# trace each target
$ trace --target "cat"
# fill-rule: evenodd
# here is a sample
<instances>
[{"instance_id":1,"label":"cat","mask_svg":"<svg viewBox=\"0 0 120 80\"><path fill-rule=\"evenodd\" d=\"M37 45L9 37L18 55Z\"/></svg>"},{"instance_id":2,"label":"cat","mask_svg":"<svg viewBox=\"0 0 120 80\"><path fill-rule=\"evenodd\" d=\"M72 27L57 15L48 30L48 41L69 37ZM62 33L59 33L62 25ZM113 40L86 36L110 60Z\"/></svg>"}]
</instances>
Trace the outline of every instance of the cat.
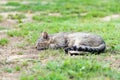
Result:
<instances>
[{"instance_id":1,"label":"cat","mask_svg":"<svg viewBox=\"0 0 120 80\"><path fill-rule=\"evenodd\" d=\"M38 40L37 39L36 48L38 50L42 50L50 48L52 49L56 49L63 48L65 51L65 53L70 53L68 52L73 51L73 53L84 52L99 53L97 54L104 52L106 48L106 45L103 39L101 39L103 38L99 36L94 34L81 32L70 33L68 32L61 32L53 34L48 34L47 32L43 32Z\"/></svg>"}]
</instances>

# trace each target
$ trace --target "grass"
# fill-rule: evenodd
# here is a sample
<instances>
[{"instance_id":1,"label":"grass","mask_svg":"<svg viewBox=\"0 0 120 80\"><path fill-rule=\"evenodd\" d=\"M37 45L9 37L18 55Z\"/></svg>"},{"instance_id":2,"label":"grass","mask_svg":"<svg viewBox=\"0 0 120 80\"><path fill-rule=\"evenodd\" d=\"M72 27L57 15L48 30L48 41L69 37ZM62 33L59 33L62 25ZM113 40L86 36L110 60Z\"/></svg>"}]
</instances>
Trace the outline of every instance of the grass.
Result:
<instances>
[{"instance_id":1,"label":"grass","mask_svg":"<svg viewBox=\"0 0 120 80\"><path fill-rule=\"evenodd\" d=\"M0 22L3 21L3 17L4 16L0 15Z\"/></svg>"},{"instance_id":2,"label":"grass","mask_svg":"<svg viewBox=\"0 0 120 80\"><path fill-rule=\"evenodd\" d=\"M6 5L7 6L20 6L20 3L16 1L15 2L9 1L11 2L7 2Z\"/></svg>"},{"instance_id":3,"label":"grass","mask_svg":"<svg viewBox=\"0 0 120 80\"><path fill-rule=\"evenodd\" d=\"M115 72L115 71L111 69L106 65L101 64L92 59L91 60L86 58L85 57L80 59L81 58L68 58L70 57L63 59L65 60L60 60L48 61L45 66L43 66L39 63L38 63L34 65L30 72L25 72L29 75L22 75L21 80L35 80L33 79L42 80L72 80L70 79L75 80L98 80L100 77L100 80L106 80L104 79L115 80L119 80L120 78L119 76L120 74L119 72Z\"/></svg>"},{"instance_id":4,"label":"grass","mask_svg":"<svg viewBox=\"0 0 120 80\"><path fill-rule=\"evenodd\" d=\"M8 67L5 67L4 70L5 72L12 73L13 71L13 69Z\"/></svg>"},{"instance_id":5,"label":"grass","mask_svg":"<svg viewBox=\"0 0 120 80\"><path fill-rule=\"evenodd\" d=\"M13 37L17 36L18 37L23 37L28 34L28 32L23 30L17 31L19 30L15 30L7 32L7 35Z\"/></svg>"},{"instance_id":6,"label":"grass","mask_svg":"<svg viewBox=\"0 0 120 80\"><path fill-rule=\"evenodd\" d=\"M17 20L22 19L26 18L27 17L23 14L18 14L12 15L14 14L10 14L9 13L8 18L13 19L19 19Z\"/></svg>"},{"instance_id":7,"label":"grass","mask_svg":"<svg viewBox=\"0 0 120 80\"><path fill-rule=\"evenodd\" d=\"M25 53L21 52L17 52L17 55L23 55Z\"/></svg>"},{"instance_id":8,"label":"grass","mask_svg":"<svg viewBox=\"0 0 120 80\"><path fill-rule=\"evenodd\" d=\"M21 13L17 14L14 14L16 15L10 14L8 15L8 19L18 20L17 21L18 23L22 23L22 19L26 18L27 17L23 14L19 14Z\"/></svg>"},{"instance_id":9,"label":"grass","mask_svg":"<svg viewBox=\"0 0 120 80\"><path fill-rule=\"evenodd\" d=\"M1 26L0 25L0 30L4 30L5 28Z\"/></svg>"},{"instance_id":10,"label":"grass","mask_svg":"<svg viewBox=\"0 0 120 80\"><path fill-rule=\"evenodd\" d=\"M115 19L113 19L107 22L103 21L102 20L103 17L108 16L114 14L120 14L120 6L119 8L120 1L116 0L90 0L92 1L86 0L67 0L69 1L63 0L35 0L35 2L32 2L28 4L22 4L19 2L9 2L5 5L12 6L18 6L14 9L10 9L9 11L13 11L28 12L30 9L32 13L36 12L40 12L40 14L34 15L32 18L34 22L20 23L19 24L17 28L19 28L19 32L18 30L11 31L6 34L11 37L24 37L24 40L26 40L26 44L34 46L36 42L36 41L39 37L41 32L46 31L51 34L59 32L90 32L96 34L97 34L103 37L107 45L107 49L105 53L96 56L96 55L81 56L73 57L66 55L65 55L63 50L48 50L40 52L40 62L35 62L33 66L22 72L23 73L21 76L21 80L89 80L120 80L120 76L119 78L120 73L112 68L110 68L110 64L109 63L104 61L107 58L105 57L114 56L114 54L120 55L120 36L119 38L120 30L120 20L119 18ZM9 17L12 19L17 19L18 21L23 19L25 15L21 14L23 15L13 15ZM22 67L16 66L15 69L17 71L22 71ZM23 61L22 66L28 66L28 62L27 61ZM24 48L24 44L18 45L19 48ZM48 14L53 14L56 13L61 14L58 16L54 15L50 15ZM101 61L95 57L99 56L99 58L103 58L104 56L104 59L100 59L103 61ZM18 52L19 56L25 53ZM39 59L35 59L36 61ZM119 56L116 57L119 58ZM10 72L9 69L8 72Z\"/></svg>"},{"instance_id":11,"label":"grass","mask_svg":"<svg viewBox=\"0 0 120 80\"><path fill-rule=\"evenodd\" d=\"M9 41L9 40L5 38L1 38L3 39L0 39L0 45L3 46L7 45Z\"/></svg>"},{"instance_id":12,"label":"grass","mask_svg":"<svg viewBox=\"0 0 120 80\"><path fill-rule=\"evenodd\" d=\"M26 30L24 31L28 31L31 33L28 33L27 38L26 36L28 42L31 43L35 43L35 42L40 35L41 32L44 31L48 31L50 33L63 32L67 32L65 31L70 32L91 32L102 36L106 42L108 47L111 47L109 48L113 49L113 46L116 51L118 50L119 52L119 48L118 48L120 43L119 40L119 30L117 26L120 23L118 22L117 24L112 21L108 22L104 22L95 20L92 20L92 22L88 21L82 21L78 19L75 19L71 20L67 20L66 22L66 20L61 23L61 22L54 21L49 23L48 22L38 23L29 23L21 25L21 29ZM113 36L116 35L116 37ZM112 31L112 35L111 33Z\"/></svg>"},{"instance_id":13,"label":"grass","mask_svg":"<svg viewBox=\"0 0 120 80\"><path fill-rule=\"evenodd\" d=\"M42 12L38 15L34 15L33 17L34 23L30 23L20 24L19 27L22 31L27 31L28 33L25 37L27 41L30 45L34 45L36 41L40 35L41 32L46 31L52 34L52 33L61 32L91 32L102 36L104 39L106 43L108 48L106 53L112 54L114 52L118 54L119 54L120 50L118 49L120 48L119 43L120 45L119 38L119 27L120 29L119 19L114 19L109 22L104 22L99 19L103 17L110 15L115 13L116 14L120 12L120 8L118 7L120 2L116 3L112 0L104 2L103 0L99 1L95 0L90 1L84 0L85 1L75 0L74 1L70 0L67 2L64 0L55 0L50 2L48 1L47 5L42 5L40 1L37 1L37 3L33 3L26 5L22 5L15 9L21 11L28 11L30 8L33 12L37 11L41 11ZM47 50L48 51L41 52L40 55L41 60L48 59L46 58L53 57L55 61L51 60L45 63L42 63L37 62L30 70L30 72L26 72L25 74L21 76L21 80L35 80L33 79L42 80L89 80L99 80L97 79L102 80L108 79L113 80L118 80L120 79L119 74L120 76L120 73L112 69L108 66L106 67L105 63L102 63L90 58L91 59L81 58L79 60L79 56L77 59L73 57L73 58L66 56L63 51L59 51ZM49 13L58 13L61 15L59 16L50 16ZM26 64L26 63L27 62L23 63ZM45 66L41 66L44 65L45 64ZM81 15L84 14L86 15Z\"/></svg>"},{"instance_id":14,"label":"grass","mask_svg":"<svg viewBox=\"0 0 120 80\"><path fill-rule=\"evenodd\" d=\"M14 2L8 2L7 4L12 6L17 5L19 6L15 9L11 9L14 10L23 11L32 10L33 12L38 11L56 12L59 12L66 15L76 13L76 14L83 13L88 13L88 15L90 15L94 17L97 16L103 16L107 15L108 12L110 14L115 13L119 13L120 7L119 9L119 5L120 1L117 0L113 1L115 0L106 1L102 0L101 1L93 0L90 1L86 0L85 1L81 0L73 0L75 1L71 0L68 1L64 0L50 0L52 1L46 0L47 1L42 0L38 1L40 0L34 0L37 2L33 2L29 4L20 4L17 2L18 3ZM43 4L43 1L47 3L45 4ZM117 3L115 2L117 1Z\"/></svg>"},{"instance_id":15,"label":"grass","mask_svg":"<svg viewBox=\"0 0 120 80\"><path fill-rule=\"evenodd\" d=\"M17 71L20 71L21 69L21 67L19 66L15 66L15 70Z\"/></svg>"}]
</instances>

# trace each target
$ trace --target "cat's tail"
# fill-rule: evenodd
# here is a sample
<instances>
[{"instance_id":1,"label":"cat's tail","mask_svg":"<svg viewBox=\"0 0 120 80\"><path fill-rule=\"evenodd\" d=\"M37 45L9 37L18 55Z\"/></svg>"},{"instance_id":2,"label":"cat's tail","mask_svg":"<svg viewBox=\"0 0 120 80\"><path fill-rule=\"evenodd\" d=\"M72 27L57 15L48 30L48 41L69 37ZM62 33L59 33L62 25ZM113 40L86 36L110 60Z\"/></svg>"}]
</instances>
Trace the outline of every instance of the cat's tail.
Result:
<instances>
[{"instance_id":1,"label":"cat's tail","mask_svg":"<svg viewBox=\"0 0 120 80\"><path fill-rule=\"evenodd\" d=\"M96 53L94 52L99 53L104 52L106 48L106 44L104 43L102 43L102 44L96 47L85 46L81 46L78 48L74 46L73 49L73 50L78 51L82 51Z\"/></svg>"},{"instance_id":2,"label":"cat's tail","mask_svg":"<svg viewBox=\"0 0 120 80\"><path fill-rule=\"evenodd\" d=\"M71 48L65 50L65 52L67 52L71 50L76 51L91 52L92 53L98 53L98 54L105 51L106 47L106 45L107 44L103 43L102 44L96 47L85 46L81 46L77 48L78 47L74 46Z\"/></svg>"}]
</instances>

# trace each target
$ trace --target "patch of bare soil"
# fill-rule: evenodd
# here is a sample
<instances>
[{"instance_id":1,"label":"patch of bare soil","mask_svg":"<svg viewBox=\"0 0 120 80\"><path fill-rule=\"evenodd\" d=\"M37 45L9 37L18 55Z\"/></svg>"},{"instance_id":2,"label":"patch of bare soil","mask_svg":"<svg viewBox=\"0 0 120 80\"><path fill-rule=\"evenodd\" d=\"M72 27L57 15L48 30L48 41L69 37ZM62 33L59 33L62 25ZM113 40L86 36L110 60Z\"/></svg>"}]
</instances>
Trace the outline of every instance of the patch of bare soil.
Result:
<instances>
[{"instance_id":1,"label":"patch of bare soil","mask_svg":"<svg viewBox=\"0 0 120 80\"><path fill-rule=\"evenodd\" d=\"M0 4L6 4L8 0L0 0Z\"/></svg>"},{"instance_id":2,"label":"patch of bare soil","mask_svg":"<svg viewBox=\"0 0 120 80\"><path fill-rule=\"evenodd\" d=\"M4 73L0 74L1 77L0 80L18 80L19 78L19 73L15 72L17 73Z\"/></svg>"},{"instance_id":3,"label":"patch of bare soil","mask_svg":"<svg viewBox=\"0 0 120 80\"><path fill-rule=\"evenodd\" d=\"M1 6L0 8L2 8L3 10L14 9L18 7L15 6Z\"/></svg>"},{"instance_id":4,"label":"patch of bare soil","mask_svg":"<svg viewBox=\"0 0 120 80\"><path fill-rule=\"evenodd\" d=\"M5 37L9 38L9 44L6 46L1 46L0 49L0 69L3 69L6 67L10 67L12 68L16 66L17 64L26 60L30 60L39 59L39 51L38 51L32 47L30 46L24 46L24 48L19 48L15 46L18 44L22 44L24 40L22 39L24 38L16 37L8 37L7 35L3 35L3 37ZM2 71L0 74L0 79L5 80L18 80L18 76L19 77L21 73L19 72L18 71L16 75L16 72L11 72L13 73L6 72L3 70ZM24 54L19 54L19 53L23 53ZM22 70L25 70L23 67Z\"/></svg>"},{"instance_id":5,"label":"patch of bare soil","mask_svg":"<svg viewBox=\"0 0 120 80\"><path fill-rule=\"evenodd\" d=\"M14 28L17 23L16 21L12 20L5 20L1 22L0 21L0 26L1 26L7 29L13 29L13 26Z\"/></svg>"},{"instance_id":6,"label":"patch of bare soil","mask_svg":"<svg viewBox=\"0 0 120 80\"><path fill-rule=\"evenodd\" d=\"M10 14L14 15L20 13L15 11L13 12L1 12L0 15L1 15L5 18L7 19L8 15Z\"/></svg>"},{"instance_id":7,"label":"patch of bare soil","mask_svg":"<svg viewBox=\"0 0 120 80\"><path fill-rule=\"evenodd\" d=\"M112 15L101 18L102 21L110 21L115 19L119 19L120 17L120 15L119 14L116 14Z\"/></svg>"},{"instance_id":8,"label":"patch of bare soil","mask_svg":"<svg viewBox=\"0 0 120 80\"><path fill-rule=\"evenodd\" d=\"M4 12L0 13L0 16L1 14L4 18L4 19L1 23L0 21L0 26L4 27L6 29L4 30L0 30L0 39L2 38L6 38L10 41L9 42L6 46L0 46L0 80L18 80L19 77L21 73L19 72L21 71L15 72L17 71L13 72L10 73L5 71L4 70L5 67L10 67L12 68L16 66L17 65L19 65L17 64L25 61L23 60L30 60L29 63L32 60L34 60L39 58L39 51L38 51L32 46L26 45L22 47L24 48L20 48L16 45L23 44L24 44L24 38L20 37L10 37L5 33L8 32L10 30L14 30L18 29L15 27L19 24L18 23L16 20L8 19L8 15L10 14L14 14L13 15L20 13L18 12ZM26 19L23 19L23 22L28 22L32 21L32 16L35 14L29 13L25 13L27 14L23 13L26 15ZM22 70L25 70L25 68L22 68ZM31 64L30 65L31 67Z\"/></svg>"},{"instance_id":9,"label":"patch of bare soil","mask_svg":"<svg viewBox=\"0 0 120 80\"><path fill-rule=\"evenodd\" d=\"M8 21L12 23L16 23L18 22L14 19L15 20L11 19L8 19L8 16L11 15L22 14L26 16L26 18L21 20L24 22L27 22L32 21L32 17L34 14L27 12L29 13L19 12L3 12L1 13L0 14L0 15L4 17L2 18L6 21Z\"/></svg>"},{"instance_id":10,"label":"patch of bare soil","mask_svg":"<svg viewBox=\"0 0 120 80\"><path fill-rule=\"evenodd\" d=\"M9 23L14 24L19 22L15 19L9 19L8 16L11 15L21 14L25 15L25 18L24 18L20 20L24 23L29 22L33 22L33 19L32 19L34 15L39 15L41 13L39 12L34 12L34 13L30 11L24 12L19 12L13 11L15 12L1 12L0 14L3 18L3 23L1 23L1 25L5 23L5 22L9 24ZM60 16L60 14L58 13L52 13L54 14L50 14L48 15L55 16ZM7 25L7 24L6 23L6 25Z\"/></svg>"}]
</instances>

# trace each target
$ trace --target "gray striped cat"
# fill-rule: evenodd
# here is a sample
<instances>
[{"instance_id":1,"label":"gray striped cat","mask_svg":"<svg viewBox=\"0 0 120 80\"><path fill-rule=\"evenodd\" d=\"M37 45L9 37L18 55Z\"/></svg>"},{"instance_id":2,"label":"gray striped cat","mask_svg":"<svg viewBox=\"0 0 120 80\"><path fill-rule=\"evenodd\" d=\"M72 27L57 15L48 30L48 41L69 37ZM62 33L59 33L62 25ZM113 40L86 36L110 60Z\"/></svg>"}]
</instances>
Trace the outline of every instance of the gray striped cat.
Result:
<instances>
[{"instance_id":1,"label":"gray striped cat","mask_svg":"<svg viewBox=\"0 0 120 80\"><path fill-rule=\"evenodd\" d=\"M106 45L103 39L101 39L103 38L99 36L94 34L88 33L78 32L72 33L68 33L62 32L54 34L48 34L47 32L43 32L38 40L37 39L36 49L41 50L47 49L50 48L54 49L63 48L67 54L68 53L71 52L75 54L81 52L85 52L98 53L98 54L105 51L106 47Z\"/></svg>"}]
</instances>

